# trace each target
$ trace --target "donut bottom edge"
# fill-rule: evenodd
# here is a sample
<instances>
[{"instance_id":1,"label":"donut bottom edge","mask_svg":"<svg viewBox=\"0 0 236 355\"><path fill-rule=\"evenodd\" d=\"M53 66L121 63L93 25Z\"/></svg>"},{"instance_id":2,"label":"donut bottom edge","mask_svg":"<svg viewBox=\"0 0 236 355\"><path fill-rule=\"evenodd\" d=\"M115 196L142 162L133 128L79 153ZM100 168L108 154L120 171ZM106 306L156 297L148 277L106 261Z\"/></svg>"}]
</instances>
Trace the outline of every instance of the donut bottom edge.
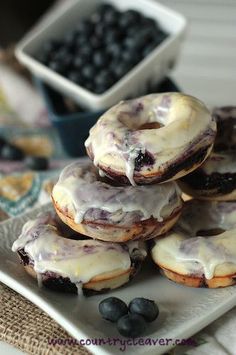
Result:
<instances>
[{"instance_id":1,"label":"donut bottom edge","mask_svg":"<svg viewBox=\"0 0 236 355\"><path fill-rule=\"evenodd\" d=\"M211 279L207 279L203 276L201 277L189 275L183 275L163 267L163 266L156 264L160 269L162 274L168 278L170 280L175 282L176 283L184 285L189 287L200 288L221 288L235 285L236 283L236 274L223 276L219 277L214 277Z\"/></svg>"},{"instance_id":2,"label":"donut bottom edge","mask_svg":"<svg viewBox=\"0 0 236 355\"><path fill-rule=\"evenodd\" d=\"M110 290L118 288L128 283L136 274L139 270L141 266L142 261L137 262L128 269L121 273L117 275L112 276L112 274L103 278L101 277L96 277L86 283L82 285L83 293L87 296L103 293L110 291ZM48 277L44 274L42 274L42 285L49 289L53 291L60 292L78 294L78 290L75 284L68 279L60 276L52 276ZM29 275L35 279L37 279L37 275L32 265L24 265L24 269Z\"/></svg>"},{"instance_id":3,"label":"donut bottom edge","mask_svg":"<svg viewBox=\"0 0 236 355\"><path fill-rule=\"evenodd\" d=\"M129 227L125 226L120 226L104 224L99 224L95 222L75 223L73 218L68 214L62 212L57 203L54 202L55 210L59 217L64 223L77 232L84 235L98 240L110 242L116 242L121 243L133 240L145 240L152 239L166 233L177 221L180 216L182 210L182 206L175 209L170 216L169 216L161 222L156 221L151 219L145 221L141 221L138 223Z\"/></svg>"},{"instance_id":4,"label":"donut bottom edge","mask_svg":"<svg viewBox=\"0 0 236 355\"><path fill-rule=\"evenodd\" d=\"M186 183L182 181L178 181L178 184L182 191L186 194L190 196L199 200L214 201L232 201L236 200L236 189L235 189L229 193L224 194L220 194L215 190L211 189L205 190L197 190L192 188Z\"/></svg>"}]
</instances>

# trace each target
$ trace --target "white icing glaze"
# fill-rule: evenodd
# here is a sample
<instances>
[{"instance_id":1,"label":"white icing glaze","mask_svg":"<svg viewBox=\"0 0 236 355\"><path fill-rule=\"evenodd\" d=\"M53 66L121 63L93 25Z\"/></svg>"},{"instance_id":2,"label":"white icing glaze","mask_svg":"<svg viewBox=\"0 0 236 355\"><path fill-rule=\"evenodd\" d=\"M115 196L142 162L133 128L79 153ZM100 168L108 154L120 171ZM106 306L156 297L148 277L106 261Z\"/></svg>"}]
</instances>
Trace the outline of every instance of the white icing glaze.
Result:
<instances>
[{"instance_id":1,"label":"white icing glaze","mask_svg":"<svg viewBox=\"0 0 236 355\"><path fill-rule=\"evenodd\" d=\"M201 167L202 170L208 175L210 175L215 172L223 174L226 173L236 173L236 156L235 152L216 153L214 152L210 154L209 158L205 161Z\"/></svg>"},{"instance_id":2,"label":"white icing glaze","mask_svg":"<svg viewBox=\"0 0 236 355\"><path fill-rule=\"evenodd\" d=\"M130 253L131 255L134 248L137 248L143 258L147 255L143 243L127 243L126 250L122 245L115 243L107 243L91 239L85 240L74 240L65 238L60 235L58 229L52 223L52 218L49 213L27 222L24 226L21 234L11 247L14 252L23 249L34 262L34 269L38 275L38 281L42 273L49 272L53 272L58 274L63 277L67 277L78 286L87 282L96 276L108 273L118 273L129 269L131 265Z\"/></svg>"},{"instance_id":3,"label":"white icing glaze","mask_svg":"<svg viewBox=\"0 0 236 355\"><path fill-rule=\"evenodd\" d=\"M177 185L173 182L160 185L140 186L111 186L106 183L97 180L97 175L91 163L87 164L83 164L76 162L68 166L63 170L57 183L53 189L52 195L54 200L59 204L61 208L68 209L73 209L75 214L75 223L82 223L87 211L91 209L97 209L111 213L114 213L114 218L119 218L119 212L124 213L137 212L141 215L140 219L143 220L153 217L159 221L163 221L163 216L168 215L177 207L181 206L180 192Z\"/></svg>"},{"instance_id":4,"label":"white icing glaze","mask_svg":"<svg viewBox=\"0 0 236 355\"><path fill-rule=\"evenodd\" d=\"M236 228L216 236L206 237L197 237L189 239L187 235L180 232L177 233L171 232L168 237L156 241L154 248L152 250L152 254L155 261L159 264L178 273L178 272L183 270L186 275L196 275L201 276L204 272L205 278L210 279L214 277L216 267L225 263L232 263L235 274L236 272ZM181 264L182 269L179 269Z\"/></svg>"},{"instance_id":5,"label":"white icing glaze","mask_svg":"<svg viewBox=\"0 0 236 355\"><path fill-rule=\"evenodd\" d=\"M208 280L215 276L216 269L220 267L222 272L229 273L236 273L236 202L200 202L195 200L188 202L179 221L173 231L169 233L167 237L155 240L155 245L152 251L153 259L160 265L175 272L190 275L196 275L201 276L203 273ZM223 230L220 234L212 236L201 236L200 231L214 230L219 229Z\"/></svg>"},{"instance_id":6,"label":"white icing glaze","mask_svg":"<svg viewBox=\"0 0 236 355\"><path fill-rule=\"evenodd\" d=\"M164 164L181 156L198 137L205 145L213 142L216 125L209 112L202 102L193 97L177 93L165 93L163 94L153 94L129 101L123 101L113 107L104 114L90 131L89 138L85 141L85 146L92 150L94 158L94 164L98 166L102 169L104 165L117 171L124 171L131 184L135 184L133 176L135 167L134 163L140 152L150 152L154 158L154 168L159 171ZM159 123L161 128L155 129L139 129L145 124L154 122ZM146 169L149 167L144 167L141 169Z\"/></svg>"}]
</instances>

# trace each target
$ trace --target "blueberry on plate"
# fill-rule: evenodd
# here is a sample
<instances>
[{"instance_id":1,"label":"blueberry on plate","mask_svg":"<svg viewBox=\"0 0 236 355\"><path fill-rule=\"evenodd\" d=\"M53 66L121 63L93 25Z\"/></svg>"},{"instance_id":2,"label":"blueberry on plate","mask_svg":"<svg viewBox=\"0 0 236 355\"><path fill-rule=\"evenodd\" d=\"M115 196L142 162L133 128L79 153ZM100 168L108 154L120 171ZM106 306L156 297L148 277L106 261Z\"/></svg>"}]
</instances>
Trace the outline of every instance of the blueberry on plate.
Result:
<instances>
[{"instance_id":1,"label":"blueberry on plate","mask_svg":"<svg viewBox=\"0 0 236 355\"><path fill-rule=\"evenodd\" d=\"M143 335L147 327L147 325L144 319L141 315L137 314L127 314L120 318L119 319L117 323L117 328L120 334L126 337L133 338L139 337L139 336Z\"/></svg>"},{"instance_id":2,"label":"blueberry on plate","mask_svg":"<svg viewBox=\"0 0 236 355\"><path fill-rule=\"evenodd\" d=\"M112 322L117 322L120 318L128 313L128 308L125 302L120 299L116 297L108 297L99 303L99 311L103 318Z\"/></svg>"},{"instance_id":3,"label":"blueberry on plate","mask_svg":"<svg viewBox=\"0 0 236 355\"><path fill-rule=\"evenodd\" d=\"M151 322L155 320L158 316L159 315L159 311L158 307L154 301L144 298L139 297L141 298L136 298L131 301L129 305L129 309L130 313L135 314L137 314L143 317L147 322Z\"/></svg>"},{"instance_id":4,"label":"blueberry on plate","mask_svg":"<svg viewBox=\"0 0 236 355\"><path fill-rule=\"evenodd\" d=\"M33 170L43 171L48 169L49 163L48 159L46 157L34 156L28 156L25 160L25 165L29 168Z\"/></svg>"},{"instance_id":5,"label":"blueberry on plate","mask_svg":"<svg viewBox=\"0 0 236 355\"><path fill-rule=\"evenodd\" d=\"M11 144L8 143L4 145L1 150L0 157L5 160L14 160L12 161L18 160L22 160L24 157L24 152L19 148Z\"/></svg>"}]
</instances>

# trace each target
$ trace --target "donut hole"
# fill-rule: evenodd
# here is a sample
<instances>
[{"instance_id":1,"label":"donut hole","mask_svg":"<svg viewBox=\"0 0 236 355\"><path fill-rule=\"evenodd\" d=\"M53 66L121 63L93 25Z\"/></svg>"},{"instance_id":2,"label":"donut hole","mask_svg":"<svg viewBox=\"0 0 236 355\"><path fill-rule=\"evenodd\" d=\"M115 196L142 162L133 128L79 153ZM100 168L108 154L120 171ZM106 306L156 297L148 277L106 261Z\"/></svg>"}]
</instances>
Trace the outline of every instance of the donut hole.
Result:
<instances>
[{"instance_id":1,"label":"donut hole","mask_svg":"<svg viewBox=\"0 0 236 355\"><path fill-rule=\"evenodd\" d=\"M197 231L196 236L213 236L221 234L224 232L225 232L225 230L220 228L213 228L211 229L205 230L201 230Z\"/></svg>"},{"instance_id":2,"label":"donut hole","mask_svg":"<svg viewBox=\"0 0 236 355\"><path fill-rule=\"evenodd\" d=\"M161 123L156 121L148 122L144 122L145 119L144 118L140 119L137 117L134 119L132 119L130 115L129 116L127 112L126 114L122 113L124 114L119 116L119 121L130 130L132 131L147 130L155 130L163 127L165 126Z\"/></svg>"},{"instance_id":3,"label":"donut hole","mask_svg":"<svg viewBox=\"0 0 236 355\"><path fill-rule=\"evenodd\" d=\"M143 124L137 129L140 130L145 130L158 129L164 126L162 125L158 122L148 122Z\"/></svg>"}]
</instances>

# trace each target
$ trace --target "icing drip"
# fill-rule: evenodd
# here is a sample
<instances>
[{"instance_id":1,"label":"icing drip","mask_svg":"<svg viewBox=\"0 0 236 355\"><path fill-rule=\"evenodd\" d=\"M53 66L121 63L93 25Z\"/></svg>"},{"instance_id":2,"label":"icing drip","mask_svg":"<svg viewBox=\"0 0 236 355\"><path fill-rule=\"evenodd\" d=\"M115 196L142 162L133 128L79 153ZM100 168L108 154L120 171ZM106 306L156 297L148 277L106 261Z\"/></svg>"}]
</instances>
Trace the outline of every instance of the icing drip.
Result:
<instances>
[{"instance_id":1,"label":"icing drip","mask_svg":"<svg viewBox=\"0 0 236 355\"><path fill-rule=\"evenodd\" d=\"M74 240L65 238L59 235L58 228L54 225L50 224L53 216L49 213L39 217L35 220L28 221L24 226L21 234L12 246L12 250L15 252L23 249L33 262L34 268L38 276L39 284L41 279L41 274L48 272L52 272L66 278L67 277L80 289L81 285L102 274L115 272L114 274L127 270L131 267L131 261L130 256L134 247L133 244L128 243L124 246L116 243L103 242L90 239L84 240ZM141 257L147 256L143 244L139 243L137 247L140 252Z\"/></svg>"},{"instance_id":2,"label":"icing drip","mask_svg":"<svg viewBox=\"0 0 236 355\"><path fill-rule=\"evenodd\" d=\"M178 223L173 232L169 233L167 237L155 241L155 245L152 251L153 258L161 265L178 273L200 275L204 274L207 279L212 279L215 275L216 270L220 265L221 269L225 264L230 265L230 271L226 268L225 273L236 273L236 202L202 202L194 201L188 202ZM195 236L203 231L219 229L223 230L220 234L211 236Z\"/></svg>"},{"instance_id":3,"label":"icing drip","mask_svg":"<svg viewBox=\"0 0 236 355\"><path fill-rule=\"evenodd\" d=\"M172 182L160 185L140 186L132 187L134 186L111 186L103 182L97 180L97 175L92 169L91 163L83 166L76 162L65 168L53 190L53 197L62 207L67 208L72 205L75 212L75 223L81 223L87 212L93 209L99 209L111 213L117 213L118 211L129 212L138 212L141 216L141 221L153 217L159 221L163 221L163 210L169 207L169 212L173 211L176 206L176 202L180 204L179 190L176 184ZM71 171L69 174L67 170Z\"/></svg>"}]
</instances>

